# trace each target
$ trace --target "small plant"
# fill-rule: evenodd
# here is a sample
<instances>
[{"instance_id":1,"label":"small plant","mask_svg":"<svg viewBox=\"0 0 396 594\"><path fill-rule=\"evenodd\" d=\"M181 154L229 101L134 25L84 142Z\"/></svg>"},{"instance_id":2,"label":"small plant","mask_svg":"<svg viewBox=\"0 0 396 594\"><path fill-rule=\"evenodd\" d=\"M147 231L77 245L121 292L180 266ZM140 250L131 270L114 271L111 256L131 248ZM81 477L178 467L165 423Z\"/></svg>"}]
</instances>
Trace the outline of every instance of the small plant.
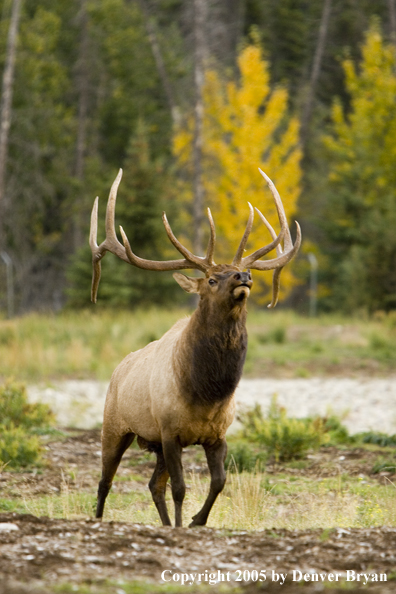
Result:
<instances>
[{"instance_id":1,"label":"small plant","mask_svg":"<svg viewBox=\"0 0 396 594\"><path fill-rule=\"evenodd\" d=\"M276 397L273 397L267 418L264 418L261 408L258 404L251 410L243 414L240 419L243 425L243 436L263 445L269 454L274 456L276 461L286 461L302 457L310 449L317 449L328 440L324 427L324 423L321 418L307 419L288 418L285 408L278 405Z\"/></svg>"},{"instance_id":2,"label":"small plant","mask_svg":"<svg viewBox=\"0 0 396 594\"><path fill-rule=\"evenodd\" d=\"M338 445L341 444L353 443L355 440L355 438L349 435L347 428L343 425L338 417L332 415L323 419L324 426L324 430L328 435L330 443Z\"/></svg>"},{"instance_id":3,"label":"small plant","mask_svg":"<svg viewBox=\"0 0 396 594\"><path fill-rule=\"evenodd\" d=\"M257 337L258 341L263 344L269 343L280 344L284 344L286 341L286 330L283 326L279 326L270 330L265 334L259 334Z\"/></svg>"},{"instance_id":4,"label":"small plant","mask_svg":"<svg viewBox=\"0 0 396 594\"><path fill-rule=\"evenodd\" d=\"M16 427L4 428L0 426L0 465L9 463L9 466L15 468L29 466L39 461L41 453L41 445L38 437L33 435L29 435L22 427Z\"/></svg>"},{"instance_id":5,"label":"small plant","mask_svg":"<svg viewBox=\"0 0 396 594\"><path fill-rule=\"evenodd\" d=\"M54 419L51 410L47 405L39 403L32 404L28 403L25 385L10 381L7 381L0 389L0 425L7 427L13 425L27 429L35 427L43 427L51 425Z\"/></svg>"},{"instance_id":6,"label":"small plant","mask_svg":"<svg viewBox=\"0 0 396 594\"><path fill-rule=\"evenodd\" d=\"M386 472L390 474L395 474L396 472L396 460L392 460L381 458L379 458L375 463L372 468L372 473L374 474L378 474L381 472Z\"/></svg>"},{"instance_id":7,"label":"small plant","mask_svg":"<svg viewBox=\"0 0 396 594\"><path fill-rule=\"evenodd\" d=\"M53 422L53 415L47 405L41 404L28 404L25 386L8 380L0 389L0 469L6 465L11 468L26 467L39 462L42 450L39 437L33 434L35 430L47 427Z\"/></svg>"},{"instance_id":8,"label":"small plant","mask_svg":"<svg viewBox=\"0 0 396 594\"><path fill-rule=\"evenodd\" d=\"M384 433L379 432L375 432L369 431L371 432L364 432L357 435L362 442L363 443L376 445L382 447L396 446L396 434L392 435L388 435Z\"/></svg>"},{"instance_id":9,"label":"small plant","mask_svg":"<svg viewBox=\"0 0 396 594\"><path fill-rule=\"evenodd\" d=\"M266 452L256 452L251 445L243 441L238 441L233 443L232 442L228 444L228 451L225 463L225 468L231 472L250 472L256 470L265 465L267 457Z\"/></svg>"}]
</instances>

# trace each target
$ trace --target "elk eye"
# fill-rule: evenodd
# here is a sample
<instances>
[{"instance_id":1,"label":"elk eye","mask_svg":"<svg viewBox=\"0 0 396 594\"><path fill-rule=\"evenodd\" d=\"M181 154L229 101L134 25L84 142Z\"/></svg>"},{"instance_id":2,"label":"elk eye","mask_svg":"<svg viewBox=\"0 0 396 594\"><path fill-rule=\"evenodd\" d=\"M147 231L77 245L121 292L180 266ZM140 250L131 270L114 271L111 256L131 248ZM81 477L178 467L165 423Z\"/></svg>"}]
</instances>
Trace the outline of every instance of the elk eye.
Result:
<instances>
[{"instance_id":1,"label":"elk eye","mask_svg":"<svg viewBox=\"0 0 396 594\"><path fill-rule=\"evenodd\" d=\"M211 278L212 279L208 279L210 280L208 281L211 286L213 286L217 284L217 281L216 280Z\"/></svg>"}]
</instances>

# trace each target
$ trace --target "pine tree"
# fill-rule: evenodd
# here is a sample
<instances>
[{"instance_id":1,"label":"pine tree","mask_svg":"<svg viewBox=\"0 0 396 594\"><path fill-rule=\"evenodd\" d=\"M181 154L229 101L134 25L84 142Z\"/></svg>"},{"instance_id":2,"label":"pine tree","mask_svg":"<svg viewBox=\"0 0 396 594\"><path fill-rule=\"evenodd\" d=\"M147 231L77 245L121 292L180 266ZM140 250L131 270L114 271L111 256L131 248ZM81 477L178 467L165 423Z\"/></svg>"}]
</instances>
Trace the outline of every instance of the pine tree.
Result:
<instances>
[{"instance_id":1,"label":"pine tree","mask_svg":"<svg viewBox=\"0 0 396 594\"><path fill-rule=\"evenodd\" d=\"M327 237L326 254L328 259L327 276L335 306L350 310L362 307L372 310L396 308L396 143L396 84L394 47L384 43L378 24L374 23L368 31L362 51L362 60L358 71L350 59L344 61L343 65L346 79L346 86L351 98L350 113L345 113L339 101L334 102L331 133L324 138L330 156L329 201L325 216Z\"/></svg>"},{"instance_id":2,"label":"pine tree","mask_svg":"<svg viewBox=\"0 0 396 594\"><path fill-rule=\"evenodd\" d=\"M136 130L129 141L123 166L123 178L118 192L116 214L116 229L122 224L134 252L144 258L158 260L172 258L173 251L163 227L161 215L165 209L170 220L175 220L175 210L169 175L165 169L165 161L159 158L154 159L151 155L147 125L139 119ZM177 286L170 273L153 272L130 266L108 253L102 262L103 270L101 283L99 289L99 303L122 306L156 303L162 303L177 298ZM88 248L84 248L77 253L69 270L69 301L71 305L82 306L88 304L91 278L90 252ZM98 241L103 240L104 228L105 201L104 196L100 203L100 220L98 232Z\"/></svg>"}]
</instances>

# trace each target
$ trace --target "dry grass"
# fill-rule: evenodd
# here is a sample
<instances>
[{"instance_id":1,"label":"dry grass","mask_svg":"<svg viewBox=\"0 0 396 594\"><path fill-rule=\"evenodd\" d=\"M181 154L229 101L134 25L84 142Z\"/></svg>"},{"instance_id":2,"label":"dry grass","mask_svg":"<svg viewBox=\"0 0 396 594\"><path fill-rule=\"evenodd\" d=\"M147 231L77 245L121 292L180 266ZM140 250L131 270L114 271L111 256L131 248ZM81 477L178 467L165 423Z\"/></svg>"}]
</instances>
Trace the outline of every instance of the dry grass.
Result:
<instances>
[{"instance_id":1,"label":"dry grass","mask_svg":"<svg viewBox=\"0 0 396 594\"><path fill-rule=\"evenodd\" d=\"M162 336L176 321L187 314L187 310L158 309L153 307L132 312L100 309L92 309L78 312L66 311L58 315L31 314L11 320L0 320L0 378L15 377L19 380L36 381L65 378L91 378L107 380L115 367L125 355ZM249 348L244 372L250 376L273 375L306 376L313 372L317 374L337 371L380 372L391 372L395 370L396 356L396 322L392 317L384 315L381 319L362 320L344 319L338 316L325 316L315 319L304 318L288 311L265 311L250 309L248 318Z\"/></svg>"},{"instance_id":2,"label":"dry grass","mask_svg":"<svg viewBox=\"0 0 396 594\"><path fill-rule=\"evenodd\" d=\"M229 473L225 490L219 497L210 514L208 525L217 528L244 530L284 529L295 530L341 527L345 528L354 527L396 526L396 487L390 480L387 485L369 484L340 478L320 481L315 480L293 481L282 480L271 485L266 474L261 472L246 473ZM64 477L60 494L37 498L24 497L24 506L26 511L38 516L45 515L54 518L74 519L92 517L95 501L94 494L81 492L78 486L71 489ZM147 490L122 494L110 493L106 505L105 520L160 525L158 514ZM183 510L185 527L189 524L193 515L201 508L209 488L209 479L193 473L188 480L188 489ZM167 495L169 510L173 509L169 488Z\"/></svg>"}]
</instances>

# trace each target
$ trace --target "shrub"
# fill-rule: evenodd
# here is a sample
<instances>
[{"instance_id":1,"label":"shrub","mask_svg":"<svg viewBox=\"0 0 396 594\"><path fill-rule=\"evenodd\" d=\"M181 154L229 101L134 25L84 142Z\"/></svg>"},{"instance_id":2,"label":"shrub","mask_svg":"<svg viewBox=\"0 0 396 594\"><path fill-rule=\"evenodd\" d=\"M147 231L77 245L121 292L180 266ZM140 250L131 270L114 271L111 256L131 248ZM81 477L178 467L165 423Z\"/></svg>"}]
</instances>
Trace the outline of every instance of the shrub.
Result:
<instances>
[{"instance_id":1,"label":"shrub","mask_svg":"<svg viewBox=\"0 0 396 594\"><path fill-rule=\"evenodd\" d=\"M38 436L30 435L21 427L12 427L7 428L0 426L0 465L8 465L13 468L26 467L31 465L40 461L42 449Z\"/></svg>"},{"instance_id":2,"label":"shrub","mask_svg":"<svg viewBox=\"0 0 396 594\"><path fill-rule=\"evenodd\" d=\"M38 427L48 426L52 424L54 418L50 409L47 405L39 403L32 404L28 403L25 385L9 381L0 388L0 425L7 427L13 425L27 429Z\"/></svg>"},{"instance_id":3,"label":"shrub","mask_svg":"<svg viewBox=\"0 0 396 594\"><path fill-rule=\"evenodd\" d=\"M279 406L275 396L271 403L267 418L265 418L259 405L239 416L243 426L243 436L263 445L269 454L274 456L276 461L287 461L292 459L301 458L309 449L317 449L329 439L324 428L324 423L321 418L307 419L288 418L284 407Z\"/></svg>"},{"instance_id":4,"label":"shrub","mask_svg":"<svg viewBox=\"0 0 396 594\"><path fill-rule=\"evenodd\" d=\"M347 428L343 425L338 417L332 415L323 419L324 426L324 430L328 435L330 443L338 445L341 444L354 443L356 440L354 436L350 436Z\"/></svg>"},{"instance_id":5,"label":"shrub","mask_svg":"<svg viewBox=\"0 0 396 594\"><path fill-rule=\"evenodd\" d=\"M40 461L42 449L38 435L32 434L35 430L49 426L53 421L53 415L48 406L43 404L28 404L25 386L8 380L0 389L0 469L4 464L14 468L26 467Z\"/></svg>"},{"instance_id":6,"label":"shrub","mask_svg":"<svg viewBox=\"0 0 396 594\"><path fill-rule=\"evenodd\" d=\"M249 472L259 468L256 467L264 466L267 456L265 452L261 452L257 453L252 447L251 445L243 441L239 441L232 443L232 442L228 444L228 449L225 466L230 472L238 472L240 473L244 471Z\"/></svg>"},{"instance_id":7,"label":"shrub","mask_svg":"<svg viewBox=\"0 0 396 594\"><path fill-rule=\"evenodd\" d=\"M392 435L388 435L384 433L379 432L375 432L369 431L371 432L367 432L359 433L357 436L363 443L368 444L373 444L382 447L387 447L396 446L396 434Z\"/></svg>"}]
</instances>

